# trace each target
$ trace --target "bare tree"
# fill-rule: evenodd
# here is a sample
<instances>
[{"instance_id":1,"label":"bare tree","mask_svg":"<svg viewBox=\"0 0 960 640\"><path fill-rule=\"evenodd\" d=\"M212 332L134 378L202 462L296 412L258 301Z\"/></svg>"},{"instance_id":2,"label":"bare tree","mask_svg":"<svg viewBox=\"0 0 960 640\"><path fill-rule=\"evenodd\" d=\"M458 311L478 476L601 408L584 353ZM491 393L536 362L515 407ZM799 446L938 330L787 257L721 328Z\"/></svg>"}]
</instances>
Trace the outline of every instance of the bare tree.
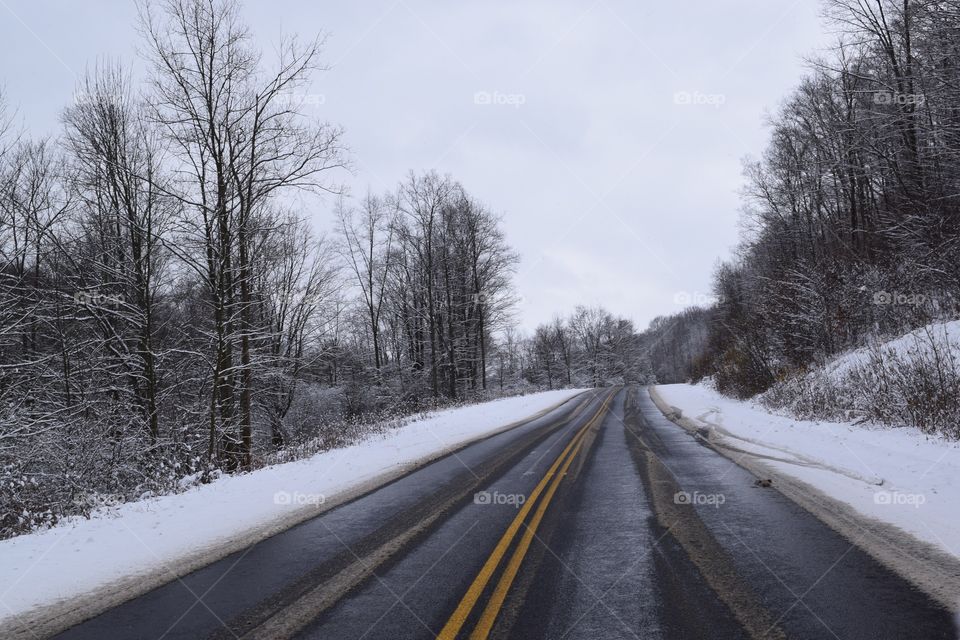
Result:
<instances>
[{"instance_id":1,"label":"bare tree","mask_svg":"<svg viewBox=\"0 0 960 640\"><path fill-rule=\"evenodd\" d=\"M65 140L71 159L71 179L83 217L82 227L88 249L87 264L80 268L81 300L90 300L86 307L102 328L105 342L122 377L126 378L153 443L160 437L159 378L155 340L157 299L164 275L166 257L161 245L172 212L170 200L162 195L164 184L161 175L159 146L155 136L147 127L121 67L105 64L82 81L77 103L64 112ZM110 304L96 304L100 298L109 298Z\"/></svg>"},{"instance_id":2,"label":"bare tree","mask_svg":"<svg viewBox=\"0 0 960 640\"><path fill-rule=\"evenodd\" d=\"M293 403L304 372L310 369L325 354L319 344L329 331L324 313L339 291L339 277L326 240L313 238L308 226L294 216L288 214L276 231L267 235L257 273L262 274L255 287L260 293L259 308L256 316L262 325L263 353L262 357L262 403L268 418L272 445L279 450L287 443L284 421Z\"/></svg>"},{"instance_id":3,"label":"bare tree","mask_svg":"<svg viewBox=\"0 0 960 640\"><path fill-rule=\"evenodd\" d=\"M341 251L360 288L362 301L368 317L377 382L381 383L382 353L381 337L382 313L392 265L394 237L397 229L397 203L368 194L362 202L359 211L346 207L341 199L337 212L342 236Z\"/></svg>"},{"instance_id":4,"label":"bare tree","mask_svg":"<svg viewBox=\"0 0 960 640\"><path fill-rule=\"evenodd\" d=\"M260 54L251 47L249 32L239 19L239 4L233 0L165 0L160 18L148 4L142 11L141 23L153 69L154 119L163 127L181 162L178 196L193 226L200 232L194 265L209 286L216 343L210 423L209 456L221 454L239 465L250 466L252 446L252 364L251 345L253 296L252 285L251 226L273 196L290 188L333 189L326 181L328 171L344 165L339 130L327 124L307 123L290 96L306 85L317 66L322 41L319 37L302 47L294 40L282 44L278 71L263 73ZM239 420L237 414L235 390L239 390ZM235 363L235 349L240 349L239 364Z\"/></svg>"},{"instance_id":5,"label":"bare tree","mask_svg":"<svg viewBox=\"0 0 960 640\"><path fill-rule=\"evenodd\" d=\"M430 383L432 395L438 396L440 392L439 381L438 337L439 327L437 320L436 252L437 221L454 187L450 180L432 172L420 177L411 174L400 190L400 209L408 218L409 224L399 228L406 250L413 253L421 267L418 274L423 290L424 307L427 323L427 340L429 347Z\"/></svg>"}]
</instances>

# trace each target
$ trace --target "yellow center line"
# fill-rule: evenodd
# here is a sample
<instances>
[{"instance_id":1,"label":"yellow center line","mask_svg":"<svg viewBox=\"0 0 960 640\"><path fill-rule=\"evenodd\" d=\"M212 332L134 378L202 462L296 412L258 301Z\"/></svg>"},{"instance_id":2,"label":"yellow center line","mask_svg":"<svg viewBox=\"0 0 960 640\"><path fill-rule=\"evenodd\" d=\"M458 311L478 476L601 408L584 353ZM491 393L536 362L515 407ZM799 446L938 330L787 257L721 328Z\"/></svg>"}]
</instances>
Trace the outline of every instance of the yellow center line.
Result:
<instances>
[{"instance_id":1,"label":"yellow center line","mask_svg":"<svg viewBox=\"0 0 960 640\"><path fill-rule=\"evenodd\" d=\"M554 479L539 505L520 542L515 550L477 624L470 636L470 640L485 640L488 636L531 543L542 518L566 472L577 455L585 439L581 437L571 453L566 459L561 470Z\"/></svg>"},{"instance_id":2,"label":"yellow center line","mask_svg":"<svg viewBox=\"0 0 960 640\"><path fill-rule=\"evenodd\" d=\"M567 445L535 488L501 538L453 613L438 636L438 640L452 640L456 637L509 547L521 525L550 480L555 477L554 483L537 512L534 518L533 530L535 530L543 513L559 482L579 448L586 433L606 411L615 395L610 395L604 401L596 413ZM555 473L562 463L564 467L559 476ZM525 538L532 535L529 527ZM511 565L517 556L516 552L511 559ZM494 619L500 605L492 614ZM502 578L496 589L504 582ZM490 606L484 612L485 617Z\"/></svg>"}]
</instances>

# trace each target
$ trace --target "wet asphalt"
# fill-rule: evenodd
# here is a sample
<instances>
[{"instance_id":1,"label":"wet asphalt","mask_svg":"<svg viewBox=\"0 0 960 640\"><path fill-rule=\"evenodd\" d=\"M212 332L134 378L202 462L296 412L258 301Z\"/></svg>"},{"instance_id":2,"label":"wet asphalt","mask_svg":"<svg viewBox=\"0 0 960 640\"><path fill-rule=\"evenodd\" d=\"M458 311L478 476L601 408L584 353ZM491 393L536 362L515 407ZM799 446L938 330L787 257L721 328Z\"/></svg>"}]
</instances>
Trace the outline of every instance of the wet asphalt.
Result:
<instances>
[{"instance_id":1,"label":"wet asphalt","mask_svg":"<svg viewBox=\"0 0 960 640\"><path fill-rule=\"evenodd\" d=\"M927 638L956 638L951 614L774 489L754 487L755 476L702 444L662 416L641 387L588 391L540 418L468 446L368 494L180 578L59 634L58 639L140 639L272 637L277 619L285 621L283 637L328 639L433 638L439 635L503 535L554 462L581 431L582 443L546 508L489 631L492 638ZM467 638L475 627L540 501L535 501L457 636ZM610 407L587 431L582 431L607 399ZM310 597L318 592L336 594L331 598ZM693 499L674 498L679 491Z\"/></svg>"}]
</instances>

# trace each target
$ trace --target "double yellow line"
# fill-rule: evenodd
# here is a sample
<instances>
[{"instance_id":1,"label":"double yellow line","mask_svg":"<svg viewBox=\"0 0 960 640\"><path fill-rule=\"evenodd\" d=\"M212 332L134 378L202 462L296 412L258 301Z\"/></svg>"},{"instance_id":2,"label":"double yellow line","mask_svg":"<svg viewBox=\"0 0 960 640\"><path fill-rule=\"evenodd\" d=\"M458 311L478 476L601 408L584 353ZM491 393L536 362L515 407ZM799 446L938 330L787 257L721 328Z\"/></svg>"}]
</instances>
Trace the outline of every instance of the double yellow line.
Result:
<instances>
[{"instance_id":1,"label":"double yellow line","mask_svg":"<svg viewBox=\"0 0 960 640\"><path fill-rule=\"evenodd\" d=\"M598 410L574 437L561 453L532 492L499 541L438 636L438 640L453 640L459 633L534 505L538 504L537 509L499 579L471 635L469 640L484 640L489 634L510 588L517 574L538 527L562 479L581 448L587 432L601 420L616 394L612 392L603 402ZM536 503L542 493L544 498Z\"/></svg>"}]
</instances>

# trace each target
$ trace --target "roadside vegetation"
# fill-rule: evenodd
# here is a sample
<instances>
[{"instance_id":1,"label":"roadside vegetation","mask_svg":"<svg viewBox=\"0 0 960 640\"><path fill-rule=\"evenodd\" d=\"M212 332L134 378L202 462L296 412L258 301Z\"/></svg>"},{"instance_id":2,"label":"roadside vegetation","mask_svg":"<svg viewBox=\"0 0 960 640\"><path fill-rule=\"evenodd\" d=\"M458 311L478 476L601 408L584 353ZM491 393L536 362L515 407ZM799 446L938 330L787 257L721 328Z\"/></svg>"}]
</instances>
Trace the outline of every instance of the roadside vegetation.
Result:
<instances>
[{"instance_id":1,"label":"roadside vegetation","mask_svg":"<svg viewBox=\"0 0 960 640\"><path fill-rule=\"evenodd\" d=\"M273 460L352 441L365 425L391 424L425 410L525 390L514 371L503 365L496 389L489 388L488 363L505 357L498 333L510 322L513 299L510 279L517 257L506 243L498 218L451 176L413 172L387 194L352 197L338 186L351 162L342 131L311 112L311 86L322 67L322 38L285 41L269 60L256 50L236 0L167 0L140 5L144 77L135 79L124 61L99 61L80 82L62 114L62 133L38 139L19 129L15 102L0 100L0 538L114 501L178 490L181 480L247 470ZM332 237L316 236L314 220L334 210L337 223Z\"/></svg>"},{"instance_id":2,"label":"roadside vegetation","mask_svg":"<svg viewBox=\"0 0 960 640\"><path fill-rule=\"evenodd\" d=\"M957 335L940 331L935 323L957 319L960 306L960 72L955 36L960 26L960 2L829 0L823 4L829 27L838 34L836 47L811 59L809 72L770 120L771 140L762 158L745 162L744 233L735 258L716 269L714 305L656 321L644 336L660 381L671 382L709 377L720 392L743 399L764 392L764 403L810 416L864 415L883 424L906 424L957 437L956 407L960 405L960 376L956 365ZM839 354L862 347L869 354L837 384L827 362ZM917 343L913 351L888 352L884 342L930 325L908 339Z\"/></svg>"},{"instance_id":3,"label":"roadside vegetation","mask_svg":"<svg viewBox=\"0 0 960 640\"><path fill-rule=\"evenodd\" d=\"M270 57L255 48L238 0L164 0L139 6L143 77L134 77L130 61L99 61L81 80L62 112L62 132L41 139L21 130L13 97L0 96L0 538L13 536L101 506L181 490L193 484L342 446L435 409L541 389L590 385L637 378L633 325L600 309L581 308L531 340L514 329L518 298L510 280L520 257L508 245L499 217L451 176L412 171L387 193L348 194L339 186L352 160L340 127L316 118L313 83L323 77L322 38L284 41ZM332 221L330 237L316 235L319 219Z\"/></svg>"}]
</instances>

